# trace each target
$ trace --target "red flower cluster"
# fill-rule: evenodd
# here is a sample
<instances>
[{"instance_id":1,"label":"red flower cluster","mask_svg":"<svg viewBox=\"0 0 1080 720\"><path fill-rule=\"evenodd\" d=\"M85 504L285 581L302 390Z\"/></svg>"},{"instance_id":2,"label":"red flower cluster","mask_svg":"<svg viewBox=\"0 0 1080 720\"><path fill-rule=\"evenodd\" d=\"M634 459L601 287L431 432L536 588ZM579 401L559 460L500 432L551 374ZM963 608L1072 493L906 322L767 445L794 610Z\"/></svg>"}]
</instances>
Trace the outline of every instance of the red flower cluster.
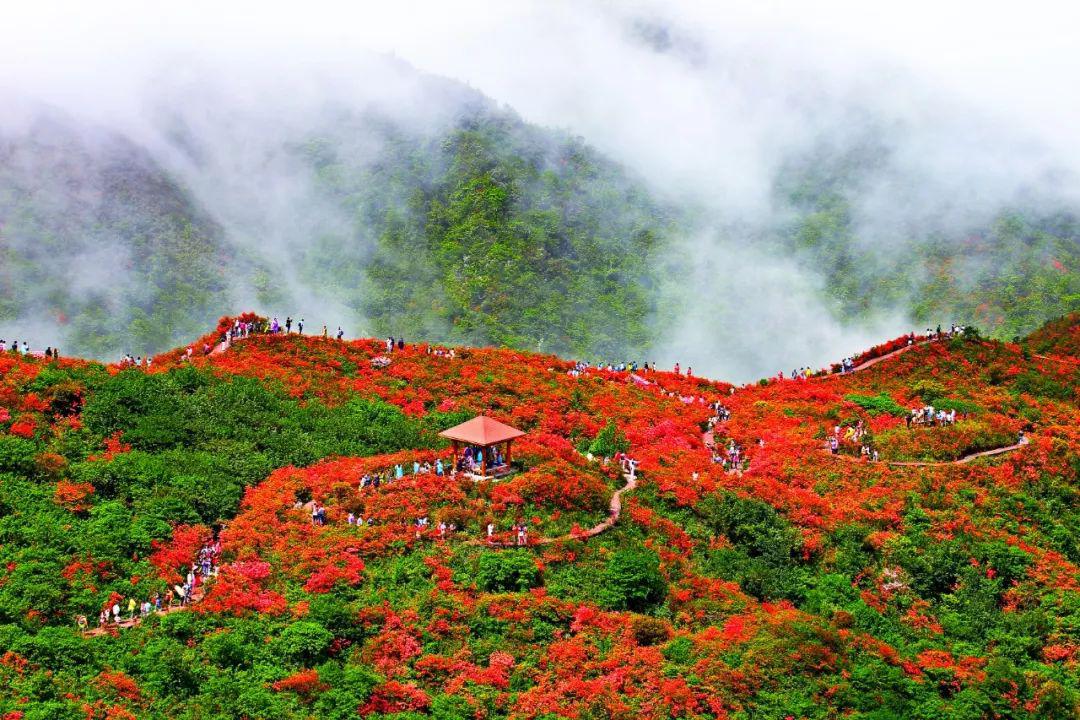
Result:
<instances>
[{"instance_id":1,"label":"red flower cluster","mask_svg":"<svg viewBox=\"0 0 1080 720\"><path fill-rule=\"evenodd\" d=\"M383 676L361 713L424 711L436 691L462 696L480 717L492 706L515 717L618 715L652 718L751 713L747 698L781 688L786 677L821 679L814 697L823 704L843 695L855 661L868 657L901 669L911 683L939 682L943 697L984 680L985 659L955 648L935 605L917 594L901 565L915 516L921 533L937 543L960 538L1019 549L1030 562L1001 591L1001 610L1021 612L1053 595L1080 589L1078 568L1062 552L1027 536L1035 520L1000 496L1074 473L1080 438L1075 405L1049 396L1023 378L1033 373L1070 388L1075 370L1057 359L1025 359L1019 347L966 341L960 349L941 342L921 345L856 374L739 387L667 373L572 372L564 360L503 350L460 349L453 358L421 345L390 353L377 341L342 342L293 336L246 338L222 354L192 360L220 372L280 380L295 397L339 404L356 395L379 397L417 416L460 409L490 415L528 431L513 447L525 470L497 484L412 472L413 465L447 458L447 451L409 450L368 458L332 458L306 468L282 468L245 493L240 512L221 532L225 563L199 607L203 612L305 614L312 595L363 583L366 563L422 548L433 588L408 609L399 605L364 608L358 619L368 632L349 649ZM623 483L618 466L582 454L609 420L624 434L641 474L639 489L624 496L619 530L657 555L667 594L664 620L604 610L592 602L560 600L541 588L509 595L485 594L461 567L483 550L485 525L529 522L531 534L569 535L535 553L536 566L544 577L571 566L590 582L606 567L611 548L572 533L605 517L612 491ZM846 610L806 613L789 602L763 602L701 561L731 552L739 540L707 526L700 503L723 492L773 509L793 538L790 561L833 572L840 532L859 532L855 580L836 591L917 641L896 648L857 628L861 619ZM156 548L151 560L165 578L194 555L207 529L179 526L171 543ZM908 428L897 409L926 404L961 408L963 419L952 426ZM856 426L882 455L878 463L826 449L828 437ZM949 464L973 451L1012 443L1023 428L1032 442L988 464ZM1046 663L1076 664L1077 646L1061 633L1048 637L1040 655ZM274 689L304 696L321 690L318 672L305 669L272 684ZM466 641L474 627L497 624L505 641L497 651ZM999 584L1004 565L977 561L964 571ZM401 466L402 478L360 489L360 477ZM905 336L856 357L857 364L907 346ZM733 445L741 449L741 463L725 469L713 455ZM311 522L311 502L326 508L326 524ZM709 425L717 402L731 418Z\"/></svg>"}]
</instances>

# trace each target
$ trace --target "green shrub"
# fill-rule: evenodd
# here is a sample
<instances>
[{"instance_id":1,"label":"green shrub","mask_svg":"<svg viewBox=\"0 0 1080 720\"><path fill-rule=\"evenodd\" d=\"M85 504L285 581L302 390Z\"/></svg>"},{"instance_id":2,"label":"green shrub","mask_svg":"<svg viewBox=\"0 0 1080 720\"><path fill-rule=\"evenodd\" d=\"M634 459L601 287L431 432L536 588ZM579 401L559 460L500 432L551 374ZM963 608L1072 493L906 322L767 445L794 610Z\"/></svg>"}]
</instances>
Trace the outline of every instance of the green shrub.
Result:
<instances>
[{"instance_id":1,"label":"green shrub","mask_svg":"<svg viewBox=\"0 0 1080 720\"><path fill-rule=\"evenodd\" d=\"M35 467L36 446L33 441L10 435L0 435L0 472L9 472L24 476L29 476L33 474Z\"/></svg>"},{"instance_id":2,"label":"green shrub","mask_svg":"<svg viewBox=\"0 0 1080 720\"><path fill-rule=\"evenodd\" d=\"M466 699L462 697L451 695L440 694L433 698L431 705L431 716L433 720L471 720L476 717L476 711L471 707Z\"/></svg>"},{"instance_id":3,"label":"green shrub","mask_svg":"<svg viewBox=\"0 0 1080 720\"><path fill-rule=\"evenodd\" d=\"M689 665L693 658L694 644L692 640L684 635L675 638L668 643L664 648L662 652L666 660L670 662L682 665Z\"/></svg>"},{"instance_id":4,"label":"green shrub","mask_svg":"<svg viewBox=\"0 0 1080 720\"><path fill-rule=\"evenodd\" d=\"M666 597L667 587L665 580L659 569L659 558L653 551L643 548L628 548L615 551L608 560L604 575L604 584L600 590L599 604L611 609L644 612L662 603Z\"/></svg>"},{"instance_id":5,"label":"green shrub","mask_svg":"<svg viewBox=\"0 0 1080 720\"><path fill-rule=\"evenodd\" d=\"M357 716L357 709L367 701L373 688L383 680L367 667L353 665L342 665L332 662L328 662L318 667L319 679L331 687L327 692L322 693L315 704L315 717L331 720L354 720Z\"/></svg>"},{"instance_id":6,"label":"green shrub","mask_svg":"<svg viewBox=\"0 0 1080 720\"><path fill-rule=\"evenodd\" d=\"M769 504L755 499L740 498L732 493L726 492L718 496L710 496L698 504L698 511L705 523L713 533L726 536L732 545L709 554L709 570L723 578L739 582L747 592L761 599L785 598L797 602L802 600L806 591L807 573L801 556L802 542L800 533Z\"/></svg>"},{"instance_id":7,"label":"green shrub","mask_svg":"<svg viewBox=\"0 0 1080 720\"><path fill-rule=\"evenodd\" d=\"M845 395L845 399L858 405L873 415L890 414L898 417L902 417L907 415L909 411L898 403L885 393L870 396L854 394Z\"/></svg>"},{"instance_id":8,"label":"green shrub","mask_svg":"<svg viewBox=\"0 0 1080 720\"><path fill-rule=\"evenodd\" d=\"M308 664L320 658L327 649L333 639L333 635L322 625L316 622L303 620L292 623L283 630L275 641L276 649L284 656L297 662Z\"/></svg>"},{"instance_id":9,"label":"green shrub","mask_svg":"<svg viewBox=\"0 0 1080 720\"><path fill-rule=\"evenodd\" d=\"M1016 376L1012 385L1012 390L1017 393L1023 393L1035 396L1061 400L1070 400L1074 394L1070 387L1054 380L1034 372L1028 371Z\"/></svg>"},{"instance_id":10,"label":"green shrub","mask_svg":"<svg viewBox=\"0 0 1080 720\"><path fill-rule=\"evenodd\" d=\"M939 401L945 394L946 390L944 386L937 382L932 380L920 380L913 384L912 389L913 394L922 399L925 403L937 406Z\"/></svg>"},{"instance_id":11,"label":"green shrub","mask_svg":"<svg viewBox=\"0 0 1080 720\"><path fill-rule=\"evenodd\" d=\"M500 552L486 552L480 556L476 576L478 586L488 592L502 593L523 591L538 586L541 580L535 559L529 551L518 549Z\"/></svg>"},{"instance_id":12,"label":"green shrub","mask_svg":"<svg viewBox=\"0 0 1080 720\"><path fill-rule=\"evenodd\" d=\"M626 452L629 448L629 443L622 431L618 429L613 420L609 421L600 431L587 450L595 456L606 457L611 457L619 453Z\"/></svg>"},{"instance_id":13,"label":"green shrub","mask_svg":"<svg viewBox=\"0 0 1080 720\"><path fill-rule=\"evenodd\" d=\"M974 415L984 413L984 408L978 404L963 400L947 398L941 398L934 404L935 408L947 411L955 410L959 413L967 415Z\"/></svg>"}]
</instances>

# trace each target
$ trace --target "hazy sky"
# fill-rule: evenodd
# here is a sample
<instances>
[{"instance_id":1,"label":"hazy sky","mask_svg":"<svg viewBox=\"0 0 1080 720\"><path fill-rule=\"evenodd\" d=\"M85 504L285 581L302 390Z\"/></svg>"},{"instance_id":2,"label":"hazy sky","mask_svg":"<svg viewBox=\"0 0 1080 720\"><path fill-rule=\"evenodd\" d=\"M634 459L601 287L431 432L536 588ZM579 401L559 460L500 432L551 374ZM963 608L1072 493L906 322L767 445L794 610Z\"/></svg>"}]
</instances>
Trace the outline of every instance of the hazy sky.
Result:
<instances>
[{"instance_id":1,"label":"hazy sky","mask_svg":"<svg viewBox=\"0 0 1080 720\"><path fill-rule=\"evenodd\" d=\"M45 91L114 100L113 90L146 68L150 58L169 48L216 53L260 48L302 58L325 57L327 49L359 46L396 53L421 68L461 79L521 110L529 119L573 127L592 106L612 102L594 85L584 83L601 73L634 71L597 52L611 48L597 24L606 15L654 12L678 20L689 29L728 43L767 42L794 54L834 54L840 66L890 61L943 88L1017 121L1080 159L1074 128L1080 125L1080 93L1073 91L1080 68L1079 4L1048 0L1030 0L1025 3L939 0L885 3L854 0L697 2L520 2L464 0L460 2L305 2L301 3L221 2L144 3L137 0L7 3L0 29L0 82Z\"/></svg>"},{"instance_id":2,"label":"hazy sky","mask_svg":"<svg viewBox=\"0 0 1080 720\"><path fill-rule=\"evenodd\" d=\"M529 121L568 129L650 177L656 186L678 196L704 192L706 203L721 198L723 207L762 211L773 162L783 149L777 138L793 141L808 131L806 118L789 111L793 94L818 92L833 98L874 94L873 104L904 122L928 111L957 125L940 137L971 143L962 125L968 113L990 122L1013 143L1031 141L1044 145L1057 162L1073 170L1080 168L1080 94L1072 90L1080 71L1080 44L1073 41L1080 20L1080 5L1039 0L1024 3L948 2L867 3L854 1L784 2L753 0L729 2L537 1L387 2L343 3L190 2L167 4L106 0L93 3L22 3L6 9L0 29L0 83L106 119L139 117L139 87L163 67L184 66L193 55L222 67L260 62L279 67L347 73L353 53L365 49L393 54L424 70L461 80L517 110ZM658 55L627 32L632 20L662 20L690 52ZM995 152L1002 141L980 134L977 145L946 157L961 168L944 168L959 190L969 185L963 171L971 156ZM1023 174L1006 161L974 171L978 176ZM943 149L919 148L924 156L942 156Z\"/></svg>"}]
</instances>

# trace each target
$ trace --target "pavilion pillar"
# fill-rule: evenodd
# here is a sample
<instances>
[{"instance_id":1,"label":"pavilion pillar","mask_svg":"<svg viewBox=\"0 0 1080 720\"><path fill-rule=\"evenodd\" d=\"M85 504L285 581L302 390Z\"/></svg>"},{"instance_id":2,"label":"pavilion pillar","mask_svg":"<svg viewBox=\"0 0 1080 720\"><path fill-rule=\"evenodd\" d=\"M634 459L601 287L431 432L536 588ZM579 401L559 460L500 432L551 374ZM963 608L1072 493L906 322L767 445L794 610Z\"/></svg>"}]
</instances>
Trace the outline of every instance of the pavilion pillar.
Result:
<instances>
[{"instance_id":1,"label":"pavilion pillar","mask_svg":"<svg viewBox=\"0 0 1080 720\"><path fill-rule=\"evenodd\" d=\"M506 444L505 456L504 460L506 465L509 466L511 461L511 450L512 440L507 440L505 444Z\"/></svg>"},{"instance_id":2,"label":"pavilion pillar","mask_svg":"<svg viewBox=\"0 0 1080 720\"><path fill-rule=\"evenodd\" d=\"M481 475L486 477L487 457L488 452L489 448L481 446L480 450L481 456Z\"/></svg>"},{"instance_id":3,"label":"pavilion pillar","mask_svg":"<svg viewBox=\"0 0 1080 720\"><path fill-rule=\"evenodd\" d=\"M453 456L453 460L452 471L456 471L458 467L459 455L459 444L457 440L452 440Z\"/></svg>"}]
</instances>

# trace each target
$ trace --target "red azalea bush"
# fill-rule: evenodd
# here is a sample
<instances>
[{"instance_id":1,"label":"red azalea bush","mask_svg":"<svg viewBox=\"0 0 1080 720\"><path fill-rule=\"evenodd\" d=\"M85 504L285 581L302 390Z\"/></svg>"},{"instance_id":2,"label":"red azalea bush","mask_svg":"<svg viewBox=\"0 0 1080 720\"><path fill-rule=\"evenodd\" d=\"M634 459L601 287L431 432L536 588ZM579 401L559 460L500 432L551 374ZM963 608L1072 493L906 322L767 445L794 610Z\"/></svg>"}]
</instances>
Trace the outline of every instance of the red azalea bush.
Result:
<instances>
[{"instance_id":1,"label":"red azalea bush","mask_svg":"<svg viewBox=\"0 0 1080 720\"><path fill-rule=\"evenodd\" d=\"M562 460L528 470L515 476L508 481L496 485L491 493L491 498L496 507L508 505L520 505L526 502L566 509L598 510L606 507L610 491L609 487L595 471L590 472Z\"/></svg>"},{"instance_id":2,"label":"red azalea bush","mask_svg":"<svg viewBox=\"0 0 1080 720\"><path fill-rule=\"evenodd\" d=\"M13 435L20 437L29 439L33 438L38 426L37 422L33 416L23 415L9 427L9 432Z\"/></svg>"},{"instance_id":3,"label":"red azalea bush","mask_svg":"<svg viewBox=\"0 0 1080 720\"><path fill-rule=\"evenodd\" d=\"M239 615L254 612L276 615L285 612L287 605L283 596L271 590L264 589L263 585L272 573L270 563L254 560L242 560L224 566L205 597L197 606L200 611L206 613L219 612Z\"/></svg>"},{"instance_id":4,"label":"red azalea bush","mask_svg":"<svg viewBox=\"0 0 1080 720\"><path fill-rule=\"evenodd\" d=\"M68 481L62 480L57 483L54 493L54 501L59 505L72 512L81 512L86 510L91 506L87 500L94 492L94 486L90 483L72 483Z\"/></svg>"},{"instance_id":5,"label":"red azalea bush","mask_svg":"<svg viewBox=\"0 0 1080 720\"><path fill-rule=\"evenodd\" d=\"M141 697L141 691L138 685L133 678L122 672L118 671L106 671L98 675L98 683L102 690L112 694L120 698L133 701L138 701Z\"/></svg>"},{"instance_id":6,"label":"red azalea bush","mask_svg":"<svg viewBox=\"0 0 1080 720\"><path fill-rule=\"evenodd\" d=\"M174 528L171 541L167 543L156 541L152 543L153 551L150 557L150 561L158 571L161 578L169 584L177 584L183 582L180 572L185 567L190 568L195 562L199 551L213 538L210 529L201 525L178 525Z\"/></svg>"},{"instance_id":7,"label":"red azalea bush","mask_svg":"<svg viewBox=\"0 0 1080 720\"><path fill-rule=\"evenodd\" d=\"M430 706L430 700L427 694L416 686L395 681L389 681L376 687L373 691L369 700L359 711L361 715L376 713L386 714L424 711Z\"/></svg>"},{"instance_id":8,"label":"red azalea bush","mask_svg":"<svg viewBox=\"0 0 1080 720\"><path fill-rule=\"evenodd\" d=\"M292 674L271 684L276 692L291 692L303 696L309 696L315 693L330 688L326 684L321 682L317 671L313 669L306 669Z\"/></svg>"}]
</instances>

